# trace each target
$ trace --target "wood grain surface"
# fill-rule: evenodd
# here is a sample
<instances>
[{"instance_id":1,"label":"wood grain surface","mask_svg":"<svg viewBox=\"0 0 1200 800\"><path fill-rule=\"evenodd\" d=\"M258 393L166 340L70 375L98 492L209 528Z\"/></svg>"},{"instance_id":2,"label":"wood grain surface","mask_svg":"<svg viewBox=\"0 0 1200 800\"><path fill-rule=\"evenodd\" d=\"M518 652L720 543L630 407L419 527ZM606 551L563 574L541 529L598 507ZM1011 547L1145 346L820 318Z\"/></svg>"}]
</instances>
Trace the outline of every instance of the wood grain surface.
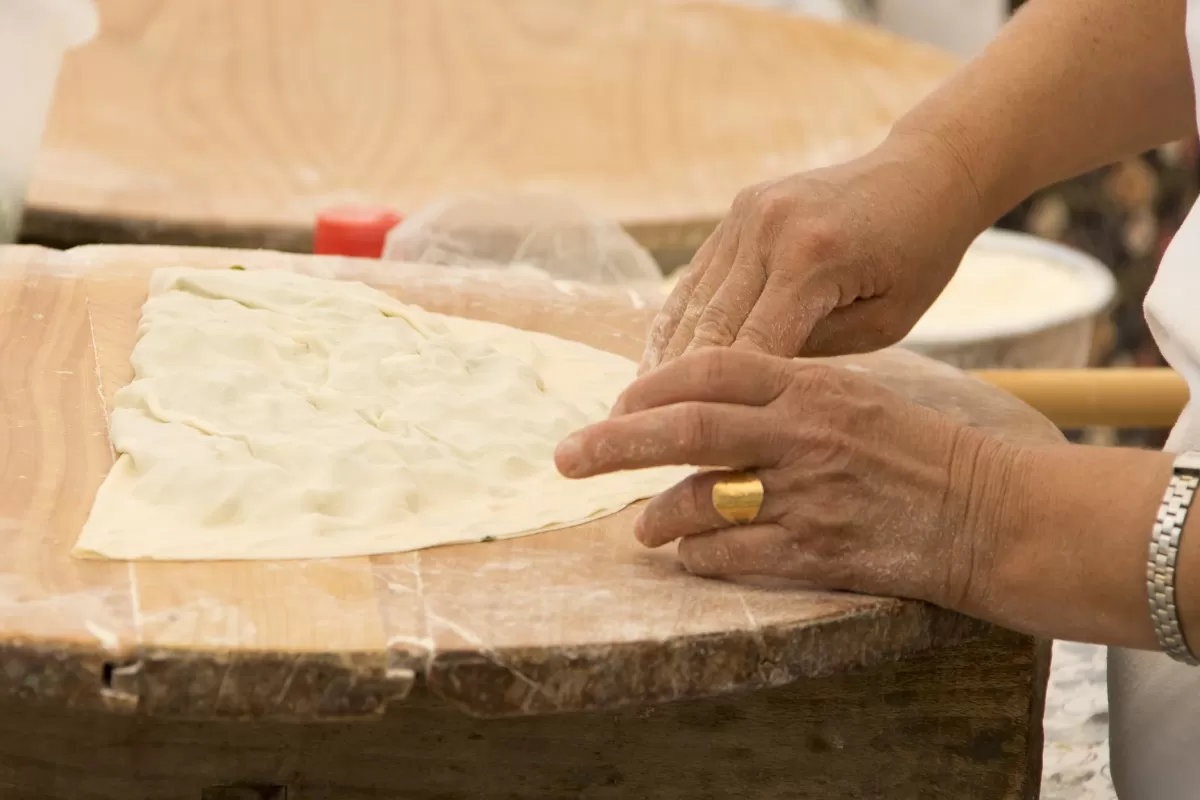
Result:
<instances>
[{"instance_id":1,"label":"wood grain surface","mask_svg":"<svg viewBox=\"0 0 1200 800\"><path fill-rule=\"evenodd\" d=\"M428 691L471 715L504 716L618 707L786 684L799 678L833 674L996 635L989 626L921 604L782 586L704 580L682 573L670 552L644 552L630 535L633 510L575 528L526 538L380 557L273 563L118 563L74 561L67 555L112 460L104 411L115 389L132 377L128 358L151 270L166 265L294 269L329 277L357 278L424 307L553 333L635 357L652 309L635 295L499 273L248 251L139 247L84 247L65 253L28 247L0 248L0 504L0 644L7 662L0 674L0 695L28 697L59 706L132 711L165 717L326 719L377 715L421 681ZM897 350L842 361L921 402L1006 439L1032 443L1058 440L1057 429L1021 403L945 366Z\"/></svg>"},{"instance_id":2,"label":"wood grain surface","mask_svg":"<svg viewBox=\"0 0 1200 800\"><path fill-rule=\"evenodd\" d=\"M67 57L30 196L25 236L57 243L117 242L242 245L308 251L312 220L319 209L340 202L379 202L409 212L453 192L515 186L563 189L630 227L659 255L693 251L739 189L761 180L859 155L884 137L892 122L947 75L955 63L949 56L865 26L828 23L734 3L662 0L98 0L103 28L97 40Z\"/></svg>"},{"instance_id":3,"label":"wood grain surface","mask_svg":"<svg viewBox=\"0 0 1200 800\"><path fill-rule=\"evenodd\" d=\"M475 719L450 708L419 685L406 700L375 721L292 723L252 720L192 721L0 703L0 772L5 800L620 800L1035 800L1039 777L1041 692L1046 653L1022 637L995 630L989 637L920 654L901 662L757 692L621 710L500 719Z\"/></svg>"}]
</instances>

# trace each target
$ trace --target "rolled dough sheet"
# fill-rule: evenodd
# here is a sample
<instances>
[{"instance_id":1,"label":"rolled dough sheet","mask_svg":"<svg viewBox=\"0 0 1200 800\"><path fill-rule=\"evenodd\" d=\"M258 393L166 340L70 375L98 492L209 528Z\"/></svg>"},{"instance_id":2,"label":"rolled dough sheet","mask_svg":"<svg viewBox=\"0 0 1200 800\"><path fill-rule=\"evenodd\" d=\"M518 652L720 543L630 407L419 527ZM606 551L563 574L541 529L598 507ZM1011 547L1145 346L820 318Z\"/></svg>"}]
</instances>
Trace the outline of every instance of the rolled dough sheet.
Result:
<instances>
[{"instance_id":1,"label":"rolled dough sheet","mask_svg":"<svg viewBox=\"0 0 1200 800\"><path fill-rule=\"evenodd\" d=\"M581 481L564 480L553 467L552 451L566 433L607 416L612 402L635 375L636 365L624 358L548 335L428 312L361 284L320 279L287 272L168 268L155 271L131 358L135 379L116 393L110 435L119 457L101 487L73 554L82 557L177 560L291 559L366 555L523 535L596 519L665 489L693 470L675 467L614 474Z\"/></svg>"}]
</instances>

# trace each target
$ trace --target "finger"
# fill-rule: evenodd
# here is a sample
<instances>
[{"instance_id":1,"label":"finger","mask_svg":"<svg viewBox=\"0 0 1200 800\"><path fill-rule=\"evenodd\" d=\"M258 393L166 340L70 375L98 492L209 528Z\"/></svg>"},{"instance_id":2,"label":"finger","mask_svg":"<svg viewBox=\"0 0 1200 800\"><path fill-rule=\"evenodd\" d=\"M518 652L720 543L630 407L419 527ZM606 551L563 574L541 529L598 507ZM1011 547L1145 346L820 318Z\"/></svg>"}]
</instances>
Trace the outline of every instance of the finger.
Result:
<instances>
[{"instance_id":1,"label":"finger","mask_svg":"<svg viewBox=\"0 0 1200 800\"><path fill-rule=\"evenodd\" d=\"M685 352L705 347L724 347L732 344L765 287L767 279L757 241L747 237L742 237L729 273L701 314L695 327L692 341L687 346Z\"/></svg>"},{"instance_id":2,"label":"finger","mask_svg":"<svg viewBox=\"0 0 1200 800\"><path fill-rule=\"evenodd\" d=\"M836 287L828 284L819 286L795 278L786 271L780 270L771 273L757 302L742 326L734 343L734 347L788 357L796 356L816 325L837 307L839 298Z\"/></svg>"},{"instance_id":3,"label":"finger","mask_svg":"<svg viewBox=\"0 0 1200 800\"><path fill-rule=\"evenodd\" d=\"M698 321L730 273L738 247L740 223L730 217L722 227L723 232L704 275L689 298L678 325L663 353L662 362L668 361L682 354L692 341Z\"/></svg>"},{"instance_id":4,"label":"finger","mask_svg":"<svg viewBox=\"0 0 1200 800\"><path fill-rule=\"evenodd\" d=\"M735 352L727 349L712 349L685 355L638 379L625 390L612 407L612 418L657 407L690 401L725 403L753 406L767 405L779 397L789 386L793 373L792 364L788 361L756 353Z\"/></svg>"},{"instance_id":5,"label":"finger","mask_svg":"<svg viewBox=\"0 0 1200 800\"><path fill-rule=\"evenodd\" d=\"M816 324L801 349L800 354L809 357L831 356L857 353L872 352L897 343L908 333L908 327L897 323L889 311L887 299L881 297L857 300L842 308L837 308Z\"/></svg>"},{"instance_id":6,"label":"finger","mask_svg":"<svg viewBox=\"0 0 1200 800\"><path fill-rule=\"evenodd\" d=\"M753 575L779 575L783 565L789 564L796 552L791 533L779 524L753 524L744 526L728 527L718 530L686 537L680 540L678 548L679 559L688 571L699 576L718 577Z\"/></svg>"},{"instance_id":7,"label":"finger","mask_svg":"<svg viewBox=\"0 0 1200 800\"><path fill-rule=\"evenodd\" d=\"M645 546L655 548L682 537L705 533L729 527L730 523L717 513L712 497L713 486L729 476L723 469L696 473L651 500L638 517L634 526L635 537ZM763 505L754 521L756 525L779 521L783 513L783 499L788 495L775 479L772 472L764 470L756 473L764 488Z\"/></svg>"},{"instance_id":8,"label":"finger","mask_svg":"<svg viewBox=\"0 0 1200 800\"><path fill-rule=\"evenodd\" d=\"M737 468L773 466L782 454L781 440L768 413L761 409L737 405L709 403L682 403L639 412L599 422L570 435L555 450L555 463L561 474L570 478L581 478L618 471L672 465L688 465Z\"/></svg>"},{"instance_id":9,"label":"finger","mask_svg":"<svg viewBox=\"0 0 1200 800\"><path fill-rule=\"evenodd\" d=\"M638 374L642 374L658 366L663 357L663 353L675 332L692 295L705 273L720 240L723 228L723 222L714 231L695 254L685 272L680 278L657 315L651 328L640 365Z\"/></svg>"}]
</instances>

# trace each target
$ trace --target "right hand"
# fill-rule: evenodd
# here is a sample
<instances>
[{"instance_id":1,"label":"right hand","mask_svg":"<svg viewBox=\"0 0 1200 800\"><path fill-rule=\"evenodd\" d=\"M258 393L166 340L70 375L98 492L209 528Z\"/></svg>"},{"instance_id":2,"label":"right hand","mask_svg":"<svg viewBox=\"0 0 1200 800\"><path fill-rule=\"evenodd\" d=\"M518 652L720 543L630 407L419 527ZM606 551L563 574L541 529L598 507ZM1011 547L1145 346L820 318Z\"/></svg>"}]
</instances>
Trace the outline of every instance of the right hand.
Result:
<instances>
[{"instance_id":1,"label":"right hand","mask_svg":"<svg viewBox=\"0 0 1200 800\"><path fill-rule=\"evenodd\" d=\"M639 372L644 372L685 352L706 346L730 346L783 356L823 356L876 350L899 342L947 285L970 242L986 227L977 190L966 167L949 148L930 135L894 135L872 153L848 163L760 184L740 193L727 216L695 256L654 322Z\"/></svg>"}]
</instances>

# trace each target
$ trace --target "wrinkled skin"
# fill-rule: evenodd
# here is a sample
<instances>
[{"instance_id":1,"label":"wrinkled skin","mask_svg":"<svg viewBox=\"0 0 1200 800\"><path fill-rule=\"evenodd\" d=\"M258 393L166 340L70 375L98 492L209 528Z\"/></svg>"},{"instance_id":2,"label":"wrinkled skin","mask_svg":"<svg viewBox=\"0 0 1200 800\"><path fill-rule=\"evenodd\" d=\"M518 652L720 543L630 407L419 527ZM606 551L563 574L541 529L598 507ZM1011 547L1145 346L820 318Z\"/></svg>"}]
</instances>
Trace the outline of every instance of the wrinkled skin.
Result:
<instances>
[{"instance_id":1,"label":"wrinkled skin","mask_svg":"<svg viewBox=\"0 0 1200 800\"><path fill-rule=\"evenodd\" d=\"M738 195L729 212L686 269L653 325L639 371L645 372L688 351L705 346L727 346L785 356L816 356L872 351L898 342L913 326L950 279L971 239L984 227L978 195L959 161L937 139L895 137L888 146L852 162L754 186Z\"/></svg>"},{"instance_id":2,"label":"wrinkled skin","mask_svg":"<svg viewBox=\"0 0 1200 800\"><path fill-rule=\"evenodd\" d=\"M679 540L679 557L688 570L704 576L762 575L804 580L824 587L919 599L959 609L973 606L992 569L994 553L987 488L1011 460L1006 445L899 396L868 379L846 370L728 349L708 348L682 357L636 380L620 398L611 417L565 439L556 455L557 466L567 477L580 478L620 470L683 464L753 470L763 483L766 500L756 520L745 526L730 526L712 508L711 489L720 472L702 471L652 500L635 523L636 537L651 548Z\"/></svg>"},{"instance_id":3,"label":"wrinkled skin","mask_svg":"<svg viewBox=\"0 0 1200 800\"><path fill-rule=\"evenodd\" d=\"M703 575L776 574L825 586L924 599L1036 636L1148 649L1160 647L1146 607L1146 545L1172 471L1172 453L1066 444L1013 448L897 397L859 375L788 361L788 357L845 354L894 344L908 332L948 282L971 239L1037 189L1195 132L1195 90L1185 39L1186 3L1096 3L1083 0L1031 0L981 53L895 123L879 147L853 162L760 185L743 193L685 273L652 328L640 373L612 417L567 439L556 456L561 472L578 477L662 462L755 470L766 487L762 517L748 527L726 527L711 507L712 474L696 477L651 502L637 524L637 535L651 547L676 539L686 566ZM1183 545L1177 555L1177 600L1183 631L1200 628L1200 548Z\"/></svg>"}]
</instances>

